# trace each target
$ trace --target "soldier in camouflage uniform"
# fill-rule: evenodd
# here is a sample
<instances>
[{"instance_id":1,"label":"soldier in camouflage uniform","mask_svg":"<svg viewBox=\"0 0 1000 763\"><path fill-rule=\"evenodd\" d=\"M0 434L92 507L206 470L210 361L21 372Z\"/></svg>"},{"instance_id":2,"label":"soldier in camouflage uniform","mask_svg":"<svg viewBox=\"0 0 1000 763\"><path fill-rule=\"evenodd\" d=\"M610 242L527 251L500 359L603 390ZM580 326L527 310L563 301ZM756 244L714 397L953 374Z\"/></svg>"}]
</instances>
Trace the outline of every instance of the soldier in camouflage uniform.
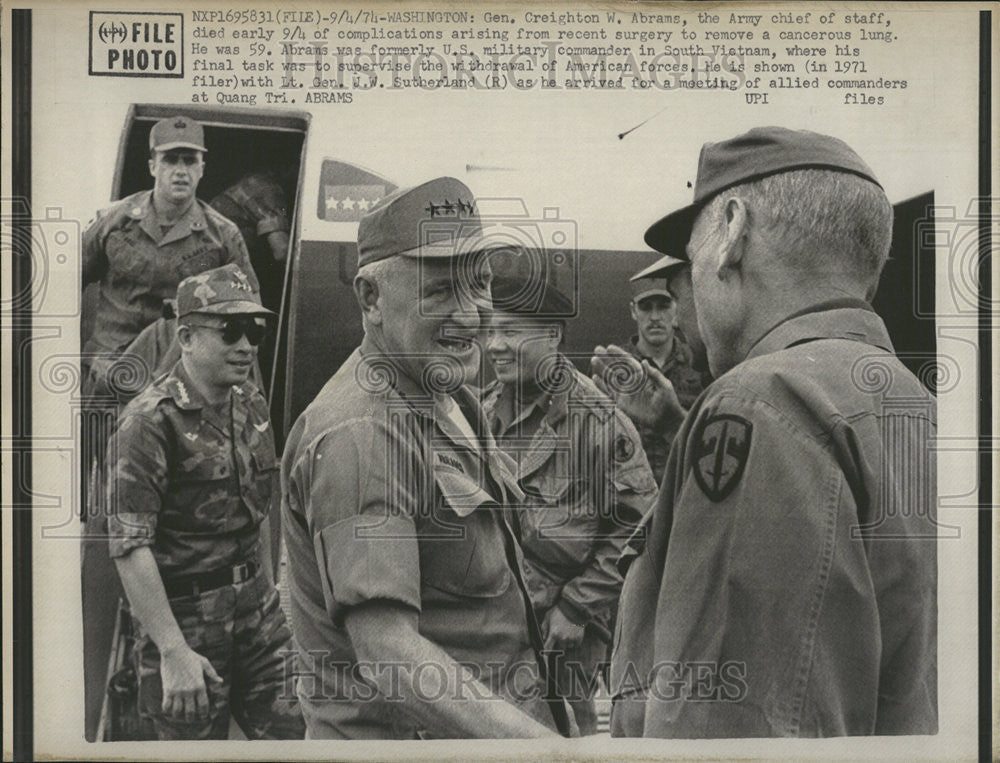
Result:
<instances>
[{"instance_id":1,"label":"soldier in camouflage uniform","mask_svg":"<svg viewBox=\"0 0 1000 763\"><path fill-rule=\"evenodd\" d=\"M486 391L483 406L499 446L517 462L517 480L527 499L516 515L524 556L525 580L545 638L545 648L560 652L555 674L560 693L570 703L581 735L597 733L594 691L611 636L611 625L623 581L615 564L631 533L655 498L656 487L635 428L625 415L557 350L562 338L562 319L571 312L571 302L550 284L539 299L521 299L525 295L537 296L538 290L524 278L496 277L493 284L494 313L487 334L487 352L498 379Z\"/></svg>"},{"instance_id":2,"label":"soldier in camouflage uniform","mask_svg":"<svg viewBox=\"0 0 1000 763\"><path fill-rule=\"evenodd\" d=\"M289 244L290 220L293 196L290 191L296 174L296 166L264 169L248 173L211 200L210 206L238 226L250 255L251 261L260 281L262 304L276 309L280 303L286 260Z\"/></svg>"},{"instance_id":3,"label":"soldier in camouflage uniform","mask_svg":"<svg viewBox=\"0 0 1000 763\"><path fill-rule=\"evenodd\" d=\"M135 650L140 712L153 720L159 739L226 738L231 714L250 738L302 738L304 727L286 663L292 639L271 578L268 551L258 531L278 491L278 470L266 403L256 389L246 381L267 315L249 279L233 264L185 279L178 289L178 338L183 356L170 373L158 379L126 407L108 447L109 550L116 563L140 634Z\"/></svg>"},{"instance_id":4,"label":"soldier in camouflage uniform","mask_svg":"<svg viewBox=\"0 0 1000 763\"><path fill-rule=\"evenodd\" d=\"M84 344L84 393L100 392L112 364L141 330L161 316L163 300L174 297L179 282L185 278L228 263L239 265L257 291L259 287L238 227L195 196L204 168L205 147L202 126L194 120L181 116L160 120L151 129L149 170L154 179L154 189L135 193L101 211L83 234L83 287L95 281L100 287L93 332Z\"/></svg>"}]
</instances>

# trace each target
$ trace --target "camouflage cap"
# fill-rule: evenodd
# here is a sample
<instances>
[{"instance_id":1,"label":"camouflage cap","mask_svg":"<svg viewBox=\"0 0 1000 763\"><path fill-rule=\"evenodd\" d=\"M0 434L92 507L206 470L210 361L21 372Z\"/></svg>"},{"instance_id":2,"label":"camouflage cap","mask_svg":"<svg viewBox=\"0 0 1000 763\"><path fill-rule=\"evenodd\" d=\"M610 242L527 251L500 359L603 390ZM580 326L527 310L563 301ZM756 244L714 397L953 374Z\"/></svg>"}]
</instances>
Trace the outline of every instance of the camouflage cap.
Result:
<instances>
[{"instance_id":1,"label":"camouflage cap","mask_svg":"<svg viewBox=\"0 0 1000 763\"><path fill-rule=\"evenodd\" d=\"M191 313L205 313L222 315L243 314L274 315L273 312L263 307L258 294L253 288L244 272L236 264L228 264L184 279L179 285L177 295L177 316L182 317Z\"/></svg>"},{"instance_id":2,"label":"camouflage cap","mask_svg":"<svg viewBox=\"0 0 1000 763\"><path fill-rule=\"evenodd\" d=\"M204 142L203 128L199 122L184 116L176 116L160 120L155 123L150 133L149 140L149 150L164 151L181 148L187 148L207 152Z\"/></svg>"},{"instance_id":3,"label":"camouflage cap","mask_svg":"<svg viewBox=\"0 0 1000 763\"><path fill-rule=\"evenodd\" d=\"M459 180L449 177L441 177L412 188L401 189L379 201L360 221L358 231L359 267L397 255L418 258L449 258L477 252L483 248L482 225L471 190Z\"/></svg>"}]
</instances>

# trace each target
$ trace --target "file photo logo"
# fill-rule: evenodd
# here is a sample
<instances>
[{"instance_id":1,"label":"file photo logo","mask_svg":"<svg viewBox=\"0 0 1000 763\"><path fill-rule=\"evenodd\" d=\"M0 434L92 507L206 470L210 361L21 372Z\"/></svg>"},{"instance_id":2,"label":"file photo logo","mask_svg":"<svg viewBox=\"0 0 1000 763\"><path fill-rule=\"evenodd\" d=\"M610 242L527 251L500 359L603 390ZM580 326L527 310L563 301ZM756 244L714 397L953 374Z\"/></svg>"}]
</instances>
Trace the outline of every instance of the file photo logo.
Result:
<instances>
[{"instance_id":1,"label":"file photo logo","mask_svg":"<svg viewBox=\"0 0 1000 763\"><path fill-rule=\"evenodd\" d=\"M183 15L178 13L114 12L90 11L89 75L97 76L151 77L156 78L180 78L184 77L183 54Z\"/></svg>"}]
</instances>

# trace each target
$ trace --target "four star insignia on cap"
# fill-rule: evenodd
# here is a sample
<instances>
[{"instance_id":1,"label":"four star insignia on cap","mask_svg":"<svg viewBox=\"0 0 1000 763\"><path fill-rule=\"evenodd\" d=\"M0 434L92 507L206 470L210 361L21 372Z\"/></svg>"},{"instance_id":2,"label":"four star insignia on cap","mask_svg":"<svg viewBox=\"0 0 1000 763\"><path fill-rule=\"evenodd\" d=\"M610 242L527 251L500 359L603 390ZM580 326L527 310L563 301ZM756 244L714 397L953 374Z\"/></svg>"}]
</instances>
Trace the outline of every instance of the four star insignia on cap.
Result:
<instances>
[{"instance_id":1,"label":"four star insignia on cap","mask_svg":"<svg viewBox=\"0 0 1000 763\"><path fill-rule=\"evenodd\" d=\"M237 272L233 273L234 278L233 283L233 287L242 291L253 292L253 289L246 276L241 270Z\"/></svg>"},{"instance_id":2,"label":"four star insignia on cap","mask_svg":"<svg viewBox=\"0 0 1000 763\"><path fill-rule=\"evenodd\" d=\"M457 199L454 203L446 199L441 203L430 202L425 209L432 218L439 216L454 216L462 214L472 215L475 211L474 202Z\"/></svg>"},{"instance_id":3,"label":"four star insignia on cap","mask_svg":"<svg viewBox=\"0 0 1000 763\"><path fill-rule=\"evenodd\" d=\"M176 121L175 120L174 126L175 128L180 129L187 127L187 123L185 120L181 119Z\"/></svg>"}]
</instances>

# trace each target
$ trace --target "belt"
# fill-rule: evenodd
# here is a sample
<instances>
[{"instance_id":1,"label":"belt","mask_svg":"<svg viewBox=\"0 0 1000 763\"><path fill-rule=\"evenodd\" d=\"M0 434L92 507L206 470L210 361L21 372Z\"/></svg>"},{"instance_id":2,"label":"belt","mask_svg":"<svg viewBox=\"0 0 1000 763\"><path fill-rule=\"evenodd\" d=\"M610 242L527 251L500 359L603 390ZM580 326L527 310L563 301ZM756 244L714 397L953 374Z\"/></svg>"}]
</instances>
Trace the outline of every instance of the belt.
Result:
<instances>
[{"instance_id":1,"label":"belt","mask_svg":"<svg viewBox=\"0 0 1000 763\"><path fill-rule=\"evenodd\" d=\"M173 598L185 596L196 596L203 592L216 589L228 585L234 585L246 582L254 577L259 569L258 563L252 559L234 566L221 568L207 572L194 575L179 577L162 581L168 598Z\"/></svg>"}]
</instances>

